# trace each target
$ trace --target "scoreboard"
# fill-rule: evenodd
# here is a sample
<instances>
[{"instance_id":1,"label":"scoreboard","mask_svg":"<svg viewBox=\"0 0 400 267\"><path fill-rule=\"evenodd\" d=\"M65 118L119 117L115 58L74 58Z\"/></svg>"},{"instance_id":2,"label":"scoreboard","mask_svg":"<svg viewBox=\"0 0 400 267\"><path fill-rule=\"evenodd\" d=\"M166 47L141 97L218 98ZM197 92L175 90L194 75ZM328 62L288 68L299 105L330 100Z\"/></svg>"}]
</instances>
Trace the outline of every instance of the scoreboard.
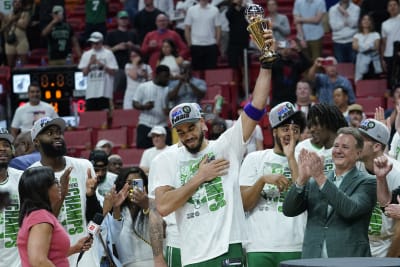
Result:
<instances>
[{"instance_id":1,"label":"scoreboard","mask_svg":"<svg viewBox=\"0 0 400 267\"><path fill-rule=\"evenodd\" d=\"M42 100L52 105L59 116L69 116L84 111L85 95L87 82L81 71L72 65L70 66L52 66L29 68L14 68L11 74L11 103L12 113L14 113L16 108L25 103L28 102L28 87L30 83L34 82L39 85L42 93Z\"/></svg>"}]
</instances>

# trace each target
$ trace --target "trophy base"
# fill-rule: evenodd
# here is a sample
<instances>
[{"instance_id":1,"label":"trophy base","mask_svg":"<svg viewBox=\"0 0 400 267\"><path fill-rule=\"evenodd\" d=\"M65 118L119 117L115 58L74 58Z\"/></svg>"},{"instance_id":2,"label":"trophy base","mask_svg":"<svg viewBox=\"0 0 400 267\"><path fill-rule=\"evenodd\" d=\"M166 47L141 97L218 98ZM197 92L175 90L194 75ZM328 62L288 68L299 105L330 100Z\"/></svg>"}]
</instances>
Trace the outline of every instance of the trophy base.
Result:
<instances>
[{"instance_id":1,"label":"trophy base","mask_svg":"<svg viewBox=\"0 0 400 267\"><path fill-rule=\"evenodd\" d=\"M276 53L272 51L267 51L262 55L261 55L259 59L261 63L269 63L273 62L278 59L279 55Z\"/></svg>"}]
</instances>

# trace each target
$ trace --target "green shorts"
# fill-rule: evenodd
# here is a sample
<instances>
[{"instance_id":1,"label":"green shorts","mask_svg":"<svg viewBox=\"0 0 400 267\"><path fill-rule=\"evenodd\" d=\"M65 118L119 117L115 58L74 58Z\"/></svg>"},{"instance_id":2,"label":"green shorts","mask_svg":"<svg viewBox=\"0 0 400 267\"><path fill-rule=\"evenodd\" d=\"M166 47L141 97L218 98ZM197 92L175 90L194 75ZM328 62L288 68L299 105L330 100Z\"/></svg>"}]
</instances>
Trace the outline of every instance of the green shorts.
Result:
<instances>
[{"instance_id":1,"label":"green shorts","mask_svg":"<svg viewBox=\"0 0 400 267\"><path fill-rule=\"evenodd\" d=\"M178 248L167 246L166 248L166 252L165 259L168 267L182 267L181 258L180 248Z\"/></svg>"},{"instance_id":2,"label":"green shorts","mask_svg":"<svg viewBox=\"0 0 400 267\"><path fill-rule=\"evenodd\" d=\"M218 267L225 266L221 264L224 260L231 259L240 259L243 267L245 262L243 252L242 245L241 243L237 243L235 244L230 244L229 247L228 252L221 255L215 258L202 262L186 265L186 267ZM225 265L228 266L230 265Z\"/></svg>"},{"instance_id":3,"label":"green shorts","mask_svg":"<svg viewBox=\"0 0 400 267\"><path fill-rule=\"evenodd\" d=\"M279 267L280 263L281 262L286 260L299 259L301 258L301 252L250 252L248 253L247 254L247 267L255 267L262 266L275 267Z\"/></svg>"}]
</instances>

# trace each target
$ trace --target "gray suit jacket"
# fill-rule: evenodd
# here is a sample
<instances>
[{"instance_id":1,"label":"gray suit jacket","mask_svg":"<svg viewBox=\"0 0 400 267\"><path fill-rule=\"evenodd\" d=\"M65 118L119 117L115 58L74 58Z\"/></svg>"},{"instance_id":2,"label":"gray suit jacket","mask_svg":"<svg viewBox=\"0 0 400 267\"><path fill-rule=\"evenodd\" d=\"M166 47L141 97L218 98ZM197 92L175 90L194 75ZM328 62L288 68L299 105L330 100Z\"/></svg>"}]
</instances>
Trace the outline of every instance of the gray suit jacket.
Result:
<instances>
[{"instance_id":1,"label":"gray suit jacket","mask_svg":"<svg viewBox=\"0 0 400 267\"><path fill-rule=\"evenodd\" d=\"M344 177L339 189L333 182L334 172L332 171L327 174L328 179L321 190L315 180L311 178L303 190L299 190L295 185L292 185L283 203L283 211L285 215L291 217L296 216L305 211L308 211L308 216L303 245L302 258L320 258L324 240L326 240L327 252L329 257L362 257L371 256L368 235L368 228L372 211L376 203L376 177L360 171L355 167ZM330 214L328 214L328 203L332 208Z\"/></svg>"}]
</instances>

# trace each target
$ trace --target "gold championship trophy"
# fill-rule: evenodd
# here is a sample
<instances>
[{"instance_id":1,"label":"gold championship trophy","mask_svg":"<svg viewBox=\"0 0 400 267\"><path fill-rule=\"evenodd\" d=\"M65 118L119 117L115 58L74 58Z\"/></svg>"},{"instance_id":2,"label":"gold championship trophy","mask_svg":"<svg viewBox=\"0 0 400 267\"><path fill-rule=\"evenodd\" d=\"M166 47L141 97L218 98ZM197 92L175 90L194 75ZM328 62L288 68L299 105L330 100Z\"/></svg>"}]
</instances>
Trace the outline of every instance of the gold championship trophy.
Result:
<instances>
[{"instance_id":1,"label":"gold championship trophy","mask_svg":"<svg viewBox=\"0 0 400 267\"><path fill-rule=\"evenodd\" d=\"M271 23L270 19L264 17L264 9L260 6L256 4L249 4L245 11L245 17L249 24L247 30L251 35L254 42L262 53L259 60L263 63L267 63L267 62L271 63L276 60L278 56L274 50L266 43L264 37L263 39L264 30L269 28L268 27Z\"/></svg>"}]
</instances>

